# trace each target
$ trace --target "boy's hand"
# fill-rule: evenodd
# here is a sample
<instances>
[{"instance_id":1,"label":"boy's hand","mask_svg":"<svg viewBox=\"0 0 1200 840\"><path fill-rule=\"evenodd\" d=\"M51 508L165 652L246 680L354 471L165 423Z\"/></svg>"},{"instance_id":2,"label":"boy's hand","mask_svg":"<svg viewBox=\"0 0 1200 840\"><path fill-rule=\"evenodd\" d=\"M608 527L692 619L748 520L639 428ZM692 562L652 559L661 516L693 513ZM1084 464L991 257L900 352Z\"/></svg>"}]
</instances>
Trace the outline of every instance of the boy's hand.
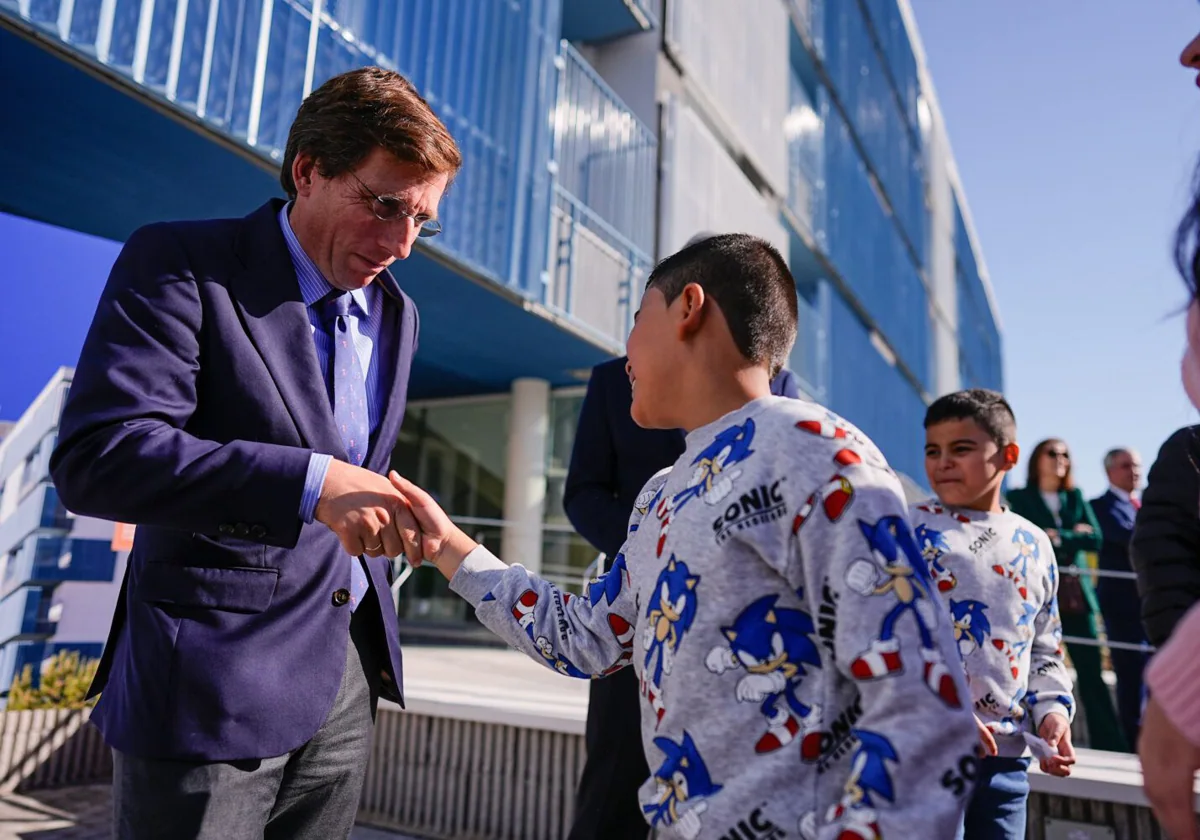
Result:
<instances>
[{"instance_id":1,"label":"boy's hand","mask_svg":"<svg viewBox=\"0 0 1200 840\"><path fill-rule=\"evenodd\" d=\"M977 715L975 716L981 747L983 748L985 756L994 756L998 755L998 748L993 734Z\"/></svg>"},{"instance_id":2,"label":"boy's hand","mask_svg":"<svg viewBox=\"0 0 1200 840\"><path fill-rule=\"evenodd\" d=\"M1051 713L1044 718L1039 728L1038 734L1051 747L1057 750L1058 754L1047 759L1039 759L1039 765L1042 771L1050 775L1065 777L1070 775L1070 768L1076 761L1075 751L1071 742L1070 724L1067 718L1057 713Z\"/></svg>"},{"instance_id":3,"label":"boy's hand","mask_svg":"<svg viewBox=\"0 0 1200 840\"><path fill-rule=\"evenodd\" d=\"M462 561L478 545L450 521L449 517L426 492L392 470L387 477L404 498L420 530L419 538L422 558L434 564L449 581ZM415 567L421 565L421 558L411 563Z\"/></svg>"}]
</instances>

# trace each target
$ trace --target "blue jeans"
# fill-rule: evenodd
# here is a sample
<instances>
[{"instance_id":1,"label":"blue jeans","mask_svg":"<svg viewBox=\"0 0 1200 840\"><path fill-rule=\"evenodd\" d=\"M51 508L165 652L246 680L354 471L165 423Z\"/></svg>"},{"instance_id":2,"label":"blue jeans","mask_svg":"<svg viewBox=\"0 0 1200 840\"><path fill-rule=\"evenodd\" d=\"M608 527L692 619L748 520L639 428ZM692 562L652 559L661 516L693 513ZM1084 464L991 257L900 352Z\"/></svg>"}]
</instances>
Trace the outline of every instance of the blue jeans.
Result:
<instances>
[{"instance_id":1,"label":"blue jeans","mask_svg":"<svg viewBox=\"0 0 1200 840\"><path fill-rule=\"evenodd\" d=\"M981 761L976 787L968 803L963 826L959 830L956 840L1023 840L1026 835L1026 814L1029 791L1028 770L1031 758L986 757Z\"/></svg>"}]
</instances>

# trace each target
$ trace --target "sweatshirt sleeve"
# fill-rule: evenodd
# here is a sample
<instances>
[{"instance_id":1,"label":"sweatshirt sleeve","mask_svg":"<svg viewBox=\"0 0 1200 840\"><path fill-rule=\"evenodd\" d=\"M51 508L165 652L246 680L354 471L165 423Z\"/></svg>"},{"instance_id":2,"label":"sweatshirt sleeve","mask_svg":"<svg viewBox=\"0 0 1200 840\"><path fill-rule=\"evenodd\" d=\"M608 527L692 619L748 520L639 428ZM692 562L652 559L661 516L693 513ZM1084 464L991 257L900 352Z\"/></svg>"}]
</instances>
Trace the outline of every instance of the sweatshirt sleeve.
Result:
<instances>
[{"instance_id":1,"label":"sweatshirt sleeve","mask_svg":"<svg viewBox=\"0 0 1200 840\"><path fill-rule=\"evenodd\" d=\"M623 553L618 552L607 573L587 586L583 595L574 596L516 564L508 566L481 545L468 555L450 581L450 588L473 605L481 622L504 641L549 668L567 676L585 678L613 673L631 662L636 610L635 597ZM636 531L645 507L633 511L627 533ZM643 493L665 482L666 471L652 478Z\"/></svg>"},{"instance_id":2,"label":"sweatshirt sleeve","mask_svg":"<svg viewBox=\"0 0 1200 840\"><path fill-rule=\"evenodd\" d=\"M848 836L869 820L882 836L954 836L974 774L976 734L968 689L947 621L909 523L904 495L897 477L885 467L871 465L869 455L864 462L841 468L833 480L814 490L795 516L791 576L808 582L807 598L814 615L829 603L836 605L833 651L838 679L853 681L862 699L855 733L858 743L844 796L824 817Z\"/></svg>"},{"instance_id":3,"label":"sweatshirt sleeve","mask_svg":"<svg viewBox=\"0 0 1200 840\"><path fill-rule=\"evenodd\" d=\"M1050 559L1042 573L1046 576L1045 598L1033 621L1034 633L1030 647L1030 668L1027 692L1024 701L1033 716L1035 727L1039 728L1047 715L1058 712L1069 720L1074 719L1075 705L1072 693L1072 681L1065 666L1061 644L1062 631L1057 602L1058 573L1050 540L1044 533L1040 533L1041 556Z\"/></svg>"}]
</instances>

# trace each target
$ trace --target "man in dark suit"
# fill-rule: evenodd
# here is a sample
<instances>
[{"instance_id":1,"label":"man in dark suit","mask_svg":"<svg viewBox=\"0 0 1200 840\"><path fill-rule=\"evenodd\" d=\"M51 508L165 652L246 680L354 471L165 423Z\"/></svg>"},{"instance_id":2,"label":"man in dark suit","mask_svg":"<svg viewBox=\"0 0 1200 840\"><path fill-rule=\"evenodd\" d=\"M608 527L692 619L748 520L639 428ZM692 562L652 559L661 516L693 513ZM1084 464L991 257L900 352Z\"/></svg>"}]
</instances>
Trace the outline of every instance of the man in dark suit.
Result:
<instances>
[{"instance_id":1,"label":"man in dark suit","mask_svg":"<svg viewBox=\"0 0 1200 840\"><path fill-rule=\"evenodd\" d=\"M1103 461L1110 485L1108 492L1090 502L1104 536L1097 563L1100 570L1131 572L1130 544L1140 503L1136 495L1141 478L1142 461L1135 451L1119 447L1107 453ZM1109 641L1139 645L1146 638L1141 621L1139 596L1135 581L1100 577L1096 590ZM1129 745L1137 745L1140 723L1145 655L1138 651L1110 648L1113 666L1117 680L1118 713Z\"/></svg>"},{"instance_id":2,"label":"man in dark suit","mask_svg":"<svg viewBox=\"0 0 1200 840\"><path fill-rule=\"evenodd\" d=\"M682 431L642 429L631 418L632 392L623 357L594 367L579 418L564 494L564 508L575 529L611 562L625 542L627 524L639 491L656 472L671 466L686 448ZM577 792L575 820L568 840L636 840L647 836L649 830L638 801L638 788L650 776L640 732L640 703L638 679L633 668L625 668L608 677L591 681L586 734L587 758ZM771 383L773 395L800 398L796 377L783 368Z\"/></svg>"},{"instance_id":3,"label":"man in dark suit","mask_svg":"<svg viewBox=\"0 0 1200 840\"><path fill-rule=\"evenodd\" d=\"M51 469L64 504L79 513L138 524L136 538L93 693L102 692L92 718L114 751L114 833L121 838L330 838L350 835L363 779L378 695L403 702L397 618L389 593L392 555L420 556L411 514L385 474L405 410L407 384L418 335L418 312L386 268L408 255L417 236L436 233L439 200L462 161L455 142L415 89L397 73L366 67L329 80L304 101L291 129L280 179L291 201L273 200L244 219L155 224L134 232L115 263L89 332L66 404Z\"/></svg>"}]
</instances>

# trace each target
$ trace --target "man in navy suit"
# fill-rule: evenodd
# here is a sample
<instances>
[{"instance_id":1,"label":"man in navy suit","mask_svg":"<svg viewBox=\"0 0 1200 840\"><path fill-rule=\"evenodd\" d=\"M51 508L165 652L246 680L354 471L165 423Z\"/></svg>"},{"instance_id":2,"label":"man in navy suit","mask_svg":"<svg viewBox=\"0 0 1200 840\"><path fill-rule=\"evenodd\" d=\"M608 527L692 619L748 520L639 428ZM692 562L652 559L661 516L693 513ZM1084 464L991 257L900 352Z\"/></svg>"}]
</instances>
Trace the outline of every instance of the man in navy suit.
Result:
<instances>
[{"instance_id":1,"label":"man in navy suit","mask_svg":"<svg viewBox=\"0 0 1200 840\"><path fill-rule=\"evenodd\" d=\"M1107 492L1090 502L1104 537L1098 560L1099 570L1131 572L1130 543L1140 503L1136 494L1141 478L1142 463L1139 455L1130 449L1118 448L1106 454L1104 464L1110 486ZM1135 581L1101 577L1096 590L1109 641L1131 644L1143 643L1146 635L1141 622L1139 593ZM1119 714L1128 744L1137 745L1140 723L1145 655L1139 651L1110 648L1113 666L1117 680L1117 696Z\"/></svg>"},{"instance_id":2,"label":"man in navy suit","mask_svg":"<svg viewBox=\"0 0 1200 840\"><path fill-rule=\"evenodd\" d=\"M102 692L92 717L114 752L114 834L120 838L347 838L358 806L378 695L402 702L402 670L388 556L421 556L411 515L386 474L404 411L418 328L417 310L387 269L408 255L417 236L436 234L439 199L462 162L455 142L410 83L397 73L366 67L331 79L303 101L291 130L280 179L290 201L273 200L243 219L154 224L133 233L112 269L85 343L66 405L51 470L62 501L74 512L137 524L136 538L93 693Z\"/></svg>"},{"instance_id":3,"label":"man in navy suit","mask_svg":"<svg viewBox=\"0 0 1200 840\"><path fill-rule=\"evenodd\" d=\"M642 429L631 418L632 391L625 367L625 357L594 366L581 410L564 492L564 508L574 528L611 562L624 543L628 521L638 493L653 474L673 464L686 448L682 431ZM640 705L638 679L633 669L627 668L591 683L586 731L587 758L578 788L575 821L568 840L635 840L646 837L649 831L638 801L638 788L649 776L640 730ZM800 398L796 379L783 368L772 382L772 394Z\"/></svg>"}]
</instances>

